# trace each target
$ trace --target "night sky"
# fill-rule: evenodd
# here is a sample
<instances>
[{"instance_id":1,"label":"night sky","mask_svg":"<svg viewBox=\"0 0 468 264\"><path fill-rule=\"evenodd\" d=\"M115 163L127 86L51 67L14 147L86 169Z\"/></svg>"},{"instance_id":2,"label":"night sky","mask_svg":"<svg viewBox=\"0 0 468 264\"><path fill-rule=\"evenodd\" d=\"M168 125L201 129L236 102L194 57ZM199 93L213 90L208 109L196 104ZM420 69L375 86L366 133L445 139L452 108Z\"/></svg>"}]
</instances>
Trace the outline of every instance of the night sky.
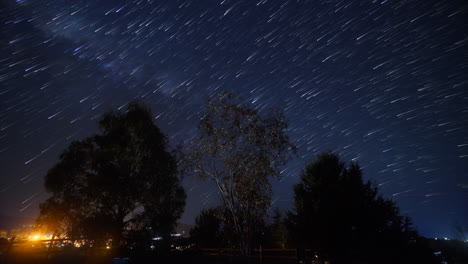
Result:
<instances>
[{"instance_id":1,"label":"night sky","mask_svg":"<svg viewBox=\"0 0 468 264\"><path fill-rule=\"evenodd\" d=\"M48 197L43 187L43 176L57 160L59 154L71 141L81 139L97 131L96 120L102 113L114 108L123 109L129 101L136 99L146 102L153 110L156 123L174 144L186 142L195 134L205 98L222 90L231 90L258 109L274 107L284 110L290 122L288 133L299 149L298 156L285 167L280 180L273 180L274 192L272 208L290 209L292 204L292 185L298 182L301 169L321 151L333 150L345 160L356 160L363 166L365 177L375 182L386 196L397 201L404 215L412 217L421 234L430 237L452 236L451 229L455 222L468 223L468 6L464 0L362 1L237 0L199 1L21 0L0 0L0 214L33 217L38 214L38 204ZM190 224L203 206L213 206L219 202L214 184L187 177L184 182L188 196L186 210L181 221Z\"/></svg>"}]
</instances>

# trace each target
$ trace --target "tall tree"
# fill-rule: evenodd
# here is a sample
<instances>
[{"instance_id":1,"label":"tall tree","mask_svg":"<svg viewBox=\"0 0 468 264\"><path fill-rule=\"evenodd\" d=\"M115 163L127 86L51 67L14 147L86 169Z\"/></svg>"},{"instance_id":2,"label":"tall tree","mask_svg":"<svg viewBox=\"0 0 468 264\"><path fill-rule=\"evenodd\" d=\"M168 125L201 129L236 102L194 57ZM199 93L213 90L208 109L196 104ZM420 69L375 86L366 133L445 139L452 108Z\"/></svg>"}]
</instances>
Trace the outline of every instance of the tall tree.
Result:
<instances>
[{"instance_id":1,"label":"tall tree","mask_svg":"<svg viewBox=\"0 0 468 264\"><path fill-rule=\"evenodd\" d=\"M318 155L316 159L306 167L301 176L300 183L294 186L295 212L289 212L289 228L294 241L298 246L312 248L320 257L333 260L338 263L342 262L349 263L356 259L367 260L374 258L373 261L384 263L395 261L399 263L404 263L402 257L408 255L407 249L416 242L418 237L409 219L400 216L399 209L393 201L382 197L371 183L363 181L361 169L357 163L352 163L348 166L336 155L332 153L323 153Z\"/></svg>"},{"instance_id":2,"label":"tall tree","mask_svg":"<svg viewBox=\"0 0 468 264\"><path fill-rule=\"evenodd\" d=\"M201 120L199 126L199 134L192 142L192 151L188 156L188 163L195 173L204 179L209 178L216 184L224 206L230 215L224 218L229 220L232 224L239 246L244 254L248 254L251 246L251 240L256 228L262 223L267 209L270 205L271 191L270 177L279 176L279 168L285 164L295 148L291 143L286 133L287 123L285 116L279 111L270 111L264 115L249 105L241 105L231 93L223 92L208 100L206 113Z\"/></svg>"},{"instance_id":3,"label":"tall tree","mask_svg":"<svg viewBox=\"0 0 468 264\"><path fill-rule=\"evenodd\" d=\"M53 227L54 230L62 230L71 238L97 240L111 237L114 245L119 245L125 230L139 223L145 222L157 232L166 234L172 230L183 211L186 196L178 177L176 160L167 149L167 140L154 123L151 111L143 105L136 103L130 103L125 112L108 112L98 121L100 133L79 141L72 142L68 148L61 154L59 162L49 170L45 178L45 189L53 195L41 205L41 213L38 219L40 225Z\"/></svg>"}]
</instances>

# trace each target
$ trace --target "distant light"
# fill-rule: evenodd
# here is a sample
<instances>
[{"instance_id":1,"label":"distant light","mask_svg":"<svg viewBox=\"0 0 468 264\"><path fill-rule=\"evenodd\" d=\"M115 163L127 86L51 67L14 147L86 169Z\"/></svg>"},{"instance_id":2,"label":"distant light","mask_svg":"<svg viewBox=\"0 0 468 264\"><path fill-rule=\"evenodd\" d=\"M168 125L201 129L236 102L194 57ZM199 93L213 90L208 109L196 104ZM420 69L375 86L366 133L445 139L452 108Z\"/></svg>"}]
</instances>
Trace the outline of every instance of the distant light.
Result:
<instances>
[{"instance_id":1,"label":"distant light","mask_svg":"<svg viewBox=\"0 0 468 264\"><path fill-rule=\"evenodd\" d=\"M162 237L155 237L151 240L162 240Z\"/></svg>"},{"instance_id":2,"label":"distant light","mask_svg":"<svg viewBox=\"0 0 468 264\"><path fill-rule=\"evenodd\" d=\"M106 246L106 249L110 249L110 246Z\"/></svg>"},{"instance_id":3,"label":"distant light","mask_svg":"<svg viewBox=\"0 0 468 264\"><path fill-rule=\"evenodd\" d=\"M34 240L39 240L41 236L37 234L32 236L31 235L30 240L36 241Z\"/></svg>"}]
</instances>

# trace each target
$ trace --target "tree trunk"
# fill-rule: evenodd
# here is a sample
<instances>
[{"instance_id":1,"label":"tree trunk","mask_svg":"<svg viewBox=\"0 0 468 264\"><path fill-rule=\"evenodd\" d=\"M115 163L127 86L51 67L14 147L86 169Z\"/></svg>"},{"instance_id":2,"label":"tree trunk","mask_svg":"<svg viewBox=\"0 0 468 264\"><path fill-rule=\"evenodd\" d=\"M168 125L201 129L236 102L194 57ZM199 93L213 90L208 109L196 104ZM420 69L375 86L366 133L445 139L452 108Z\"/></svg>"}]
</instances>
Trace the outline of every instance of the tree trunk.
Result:
<instances>
[{"instance_id":1,"label":"tree trunk","mask_svg":"<svg viewBox=\"0 0 468 264\"><path fill-rule=\"evenodd\" d=\"M225 206L228 208L231 213L235 228L236 235L238 236L239 244L242 255L247 256L248 254L243 232L242 228L239 223L237 215L234 209L234 206L233 195L231 191L231 195L227 194L228 192L220 183L216 177L215 179L214 179L221 194L221 197Z\"/></svg>"},{"instance_id":2,"label":"tree trunk","mask_svg":"<svg viewBox=\"0 0 468 264\"><path fill-rule=\"evenodd\" d=\"M50 253L51 249L53 246L56 235L56 233L58 232L54 231L50 242L49 245L48 250L47 248L46 259L48 261L50 257Z\"/></svg>"}]
</instances>

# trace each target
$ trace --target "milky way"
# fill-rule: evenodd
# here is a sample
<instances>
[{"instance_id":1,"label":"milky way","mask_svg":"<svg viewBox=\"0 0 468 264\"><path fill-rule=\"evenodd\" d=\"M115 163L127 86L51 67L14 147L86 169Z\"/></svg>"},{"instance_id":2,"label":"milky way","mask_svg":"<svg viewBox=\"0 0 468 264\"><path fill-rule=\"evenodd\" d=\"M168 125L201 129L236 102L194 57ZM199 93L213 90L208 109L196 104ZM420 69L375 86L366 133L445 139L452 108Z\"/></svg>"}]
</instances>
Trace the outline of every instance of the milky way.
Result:
<instances>
[{"instance_id":1,"label":"milky way","mask_svg":"<svg viewBox=\"0 0 468 264\"><path fill-rule=\"evenodd\" d=\"M0 214L35 217L39 203L48 196L43 187L43 176L57 160L58 155L71 141L83 138L96 132L96 119L111 108L122 108L133 99L142 100L153 108L156 124L167 134L172 144L187 142L195 134L205 98L222 90L230 90L240 95L245 102L261 109L273 107L284 110L290 122L288 133L299 148L298 156L282 171L282 178L274 181L273 207L291 208L292 184L297 182L303 166L321 151L332 150L348 161L356 160L363 166L365 177L375 182L386 196L398 201L404 215L410 215L422 234L428 236L449 236L454 222L468 222L468 46L468 5L462 0L438 1L322 1L239 0L209 1L164 1L2 0L0 15ZM218 202L214 185L186 177L185 184L189 196L183 222L191 223L202 206L212 206Z\"/></svg>"}]
</instances>

